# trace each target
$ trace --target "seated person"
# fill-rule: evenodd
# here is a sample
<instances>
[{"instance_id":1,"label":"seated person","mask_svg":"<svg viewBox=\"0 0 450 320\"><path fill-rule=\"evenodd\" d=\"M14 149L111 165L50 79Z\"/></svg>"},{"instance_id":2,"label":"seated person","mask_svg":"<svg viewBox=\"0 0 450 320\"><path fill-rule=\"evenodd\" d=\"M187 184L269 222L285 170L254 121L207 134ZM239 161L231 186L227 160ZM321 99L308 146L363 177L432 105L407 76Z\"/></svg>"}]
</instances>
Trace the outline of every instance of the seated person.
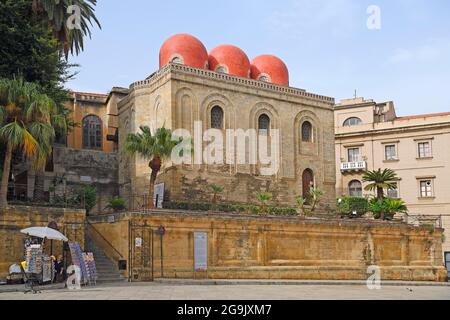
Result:
<instances>
[{"instance_id":1,"label":"seated person","mask_svg":"<svg viewBox=\"0 0 450 320\"><path fill-rule=\"evenodd\" d=\"M58 282L62 282L66 280L67 276L66 269L65 271L63 257L61 254L54 263L55 265L55 281Z\"/></svg>"}]
</instances>

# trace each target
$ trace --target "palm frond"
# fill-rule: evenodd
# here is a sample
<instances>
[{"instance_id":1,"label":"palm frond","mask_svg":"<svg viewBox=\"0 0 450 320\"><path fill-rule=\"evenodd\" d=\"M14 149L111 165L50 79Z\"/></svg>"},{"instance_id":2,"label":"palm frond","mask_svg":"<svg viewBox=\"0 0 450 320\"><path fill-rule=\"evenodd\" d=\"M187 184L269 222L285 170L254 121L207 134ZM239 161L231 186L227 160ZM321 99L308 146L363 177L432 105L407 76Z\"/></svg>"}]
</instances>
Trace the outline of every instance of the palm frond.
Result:
<instances>
[{"instance_id":1,"label":"palm frond","mask_svg":"<svg viewBox=\"0 0 450 320\"><path fill-rule=\"evenodd\" d=\"M6 114L5 107L1 105L0 106L0 125L1 127L6 119Z\"/></svg>"},{"instance_id":2,"label":"palm frond","mask_svg":"<svg viewBox=\"0 0 450 320\"><path fill-rule=\"evenodd\" d=\"M32 7L34 13L42 18L52 26L55 36L59 41L66 56L67 57L69 53L78 55L82 51L84 50L84 37L88 37L91 38L92 34L91 28L96 25L101 30L101 25L95 14L95 7L97 4L97 0L33 0ZM66 23L73 13L68 12L69 7L73 5L77 6L80 10L80 28L69 28Z\"/></svg>"},{"instance_id":3,"label":"palm frond","mask_svg":"<svg viewBox=\"0 0 450 320\"><path fill-rule=\"evenodd\" d=\"M163 128L160 128L153 134L151 130L148 126L142 126L139 133L133 134L129 134L126 139L124 147L124 151L129 155L134 155L138 154L145 159L150 159L157 157L164 159L169 158L172 154L173 149L180 143L180 140L173 136L171 130Z\"/></svg>"},{"instance_id":4,"label":"palm frond","mask_svg":"<svg viewBox=\"0 0 450 320\"><path fill-rule=\"evenodd\" d=\"M58 109L54 101L47 96L42 94L40 88L35 84L26 82L21 78L16 79L0 79L0 119L1 117L0 136L0 140L10 142L14 150L20 150L27 158L37 162L42 163L42 159L52 152L52 144L55 138L55 130L52 125L54 120L60 117Z\"/></svg>"}]
</instances>

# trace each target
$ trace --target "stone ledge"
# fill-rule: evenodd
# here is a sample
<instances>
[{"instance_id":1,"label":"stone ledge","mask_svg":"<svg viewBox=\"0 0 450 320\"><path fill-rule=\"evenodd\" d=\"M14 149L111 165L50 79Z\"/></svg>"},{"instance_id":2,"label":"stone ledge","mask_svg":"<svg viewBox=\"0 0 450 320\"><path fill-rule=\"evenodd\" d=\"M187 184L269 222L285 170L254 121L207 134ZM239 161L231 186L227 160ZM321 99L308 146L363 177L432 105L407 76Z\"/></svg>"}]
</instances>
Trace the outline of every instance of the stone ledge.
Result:
<instances>
[{"instance_id":1,"label":"stone ledge","mask_svg":"<svg viewBox=\"0 0 450 320\"><path fill-rule=\"evenodd\" d=\"M297 216L272 216L250 215L237 213L211 212L177 210L155 209L149 209L144 212L126 212L107 215L93 216L88 217L89 222L95 223L110 222L111 217L114 217L114 222L130 219L134 217L172 218L189 218L193 219L210 218L228 220L247 221L252 220L260 222L265 221L271 223L275 222L295 224L318 224L331 225L348 226L379 227L397 227L401 226L406 228L415 229L419 228L402 222L392 221L381 221L366 219L352 219L326 218L316 217L303 219ZM435 230L442 230L438 228Z\"/></svg>"},{"instance_id":2,"label":"stone ledge","mask_svg":"<svg viewBox=\"0 0 450 320\"><path fill-rule=\"evenodd\" d=\"M264 286L268 285L273 286L282 286L286 285L299 286L313 285L318 286L367 286L367 281L348 281L332 280L328 281L324 280L202 280L180 279L155 279L154 283L166 285L173 285L190 286L194 285L211 286L246 286L259 285ZM422 287L426 286L441 287L450 287L450 282L421 282L413 281L415 282L407 281L382 281L381 286L401 286Z\"/></svg>"}]
</instances>

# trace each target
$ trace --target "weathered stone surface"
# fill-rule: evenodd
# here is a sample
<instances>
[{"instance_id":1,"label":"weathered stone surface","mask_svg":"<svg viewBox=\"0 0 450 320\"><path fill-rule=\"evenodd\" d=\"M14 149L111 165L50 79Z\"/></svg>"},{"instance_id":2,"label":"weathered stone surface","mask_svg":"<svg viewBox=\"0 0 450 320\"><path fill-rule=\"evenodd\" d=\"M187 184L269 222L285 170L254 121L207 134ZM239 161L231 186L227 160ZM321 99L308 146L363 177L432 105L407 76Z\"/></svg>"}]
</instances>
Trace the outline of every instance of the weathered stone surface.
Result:
<instances>
[{"instance_id":1,"label":"weathered stone surface","mask_svg":"<svg viewBox=\"0 0 450 320\"><path fill-rule=\"evenodd\" d=\"M224 129L244 130L257 129L259 117L264 114L270 118L271 128L280 130L280 153L279 157L280 169L276 176L262 177L259 165L189 165L174 167L170 161L165 162L165 171L159 178L159 182L165 182L171 200L205 200L207 196L205 188L210 183L224 185L223 201L253 203L256 199L256 191L271 191L274 195L274 203L281 205L295 205L295 198L303 194L302 173L308 169L313 170L315 186L323 190L325 194L323 203L331 207L335 207L335 165L333 99L309 93L299 89L282 87L191 68L185 66L169 65L154 75L151 79L134 84L131 88L129 95L118 104L120 124L119 131L119 151L128 133L137 133L140 126L149 126L164 127L171 129L185 129L194 135L194 121L201 121L203 132L211 127L211 111L216 105L224 110ZM122 196L148 194L149 176L148 160L137 157L129 157L119 154L119 182ZM312 124L312 142L301 142L301 127L306 120Z\"/></svg>"},{"instance_id":2,"label":"weathered stone surface","mask_svg":"<svg viewBox=\"0 0 450 320\"><path fill-rule=\"evenodd\" d=\"M133 279L138 280L148 280L151 273L151 229L156 230L161 224L167 230L163 240L164 277L173 278L250 279L297 279L320 280L364 280L368 278L367 267L374 265L381 267L383 280L433 281L446 281L447 274L442 262L442 230L431 231L424 228L415 228L405 224L336 220L302 220L298 218L286 218L256 217L232 215L156 212L152 215L140 214L130 214L116 215L112 224L111 217L94 217L91 221L107 240L111 242L124 256L129 254ZM193 272L194 258L193 232L208 232L208 262L209 268L207 273L197 273ZM153 239L154 257L154 277L160 277L160 237L155 234ZM130 239L130 230L134 230L131 237L141 237L144 242L143 247L129 250L130 246L134 246L134 239Z\"/></svg>"},{"instance_id":3,"label":"weathered stone surface","mask_svg":"<svg viewBox=\"0 0 450 320\"><path fill-rule=\"evenodd\" d=\"M64 209L36 207L14 206L10 206L0 213L0 278L5 278L8 274L8 270L11 265L19 263L24 260L24 241L26 236L20 233L20 230L30 227L46 227L52 221L56 222L60 231L67 236L69 240L79 242L84 248L84 226L86 214L84 210ZM62 254L62 243L55 241L53 243L53 251L55 255ZM50 243L47 243L45 252L50 253Z\"/></svg>"}]
</instances>

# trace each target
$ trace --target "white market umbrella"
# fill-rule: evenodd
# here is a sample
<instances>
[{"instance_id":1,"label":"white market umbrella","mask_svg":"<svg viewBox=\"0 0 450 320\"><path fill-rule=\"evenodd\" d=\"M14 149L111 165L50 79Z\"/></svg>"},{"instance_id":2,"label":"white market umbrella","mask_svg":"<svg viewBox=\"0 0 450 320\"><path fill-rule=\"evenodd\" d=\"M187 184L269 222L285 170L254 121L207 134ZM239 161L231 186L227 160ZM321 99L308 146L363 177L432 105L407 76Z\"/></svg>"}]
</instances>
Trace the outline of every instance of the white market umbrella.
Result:
<instances>
[{"instance_id":1,"label":"white market umbrella","mask_svg":"<svg viewBox=\"0 0 450 320\"><path fill-rule=\"evenodd\" d=\"M21 233L25 234L29 236L32 236L44 239L54 240L68 242L68 238L58 231L51 228L45 227L31 227L33 228L29 228L21 230Z\"/></svg>"}]
</instances>

